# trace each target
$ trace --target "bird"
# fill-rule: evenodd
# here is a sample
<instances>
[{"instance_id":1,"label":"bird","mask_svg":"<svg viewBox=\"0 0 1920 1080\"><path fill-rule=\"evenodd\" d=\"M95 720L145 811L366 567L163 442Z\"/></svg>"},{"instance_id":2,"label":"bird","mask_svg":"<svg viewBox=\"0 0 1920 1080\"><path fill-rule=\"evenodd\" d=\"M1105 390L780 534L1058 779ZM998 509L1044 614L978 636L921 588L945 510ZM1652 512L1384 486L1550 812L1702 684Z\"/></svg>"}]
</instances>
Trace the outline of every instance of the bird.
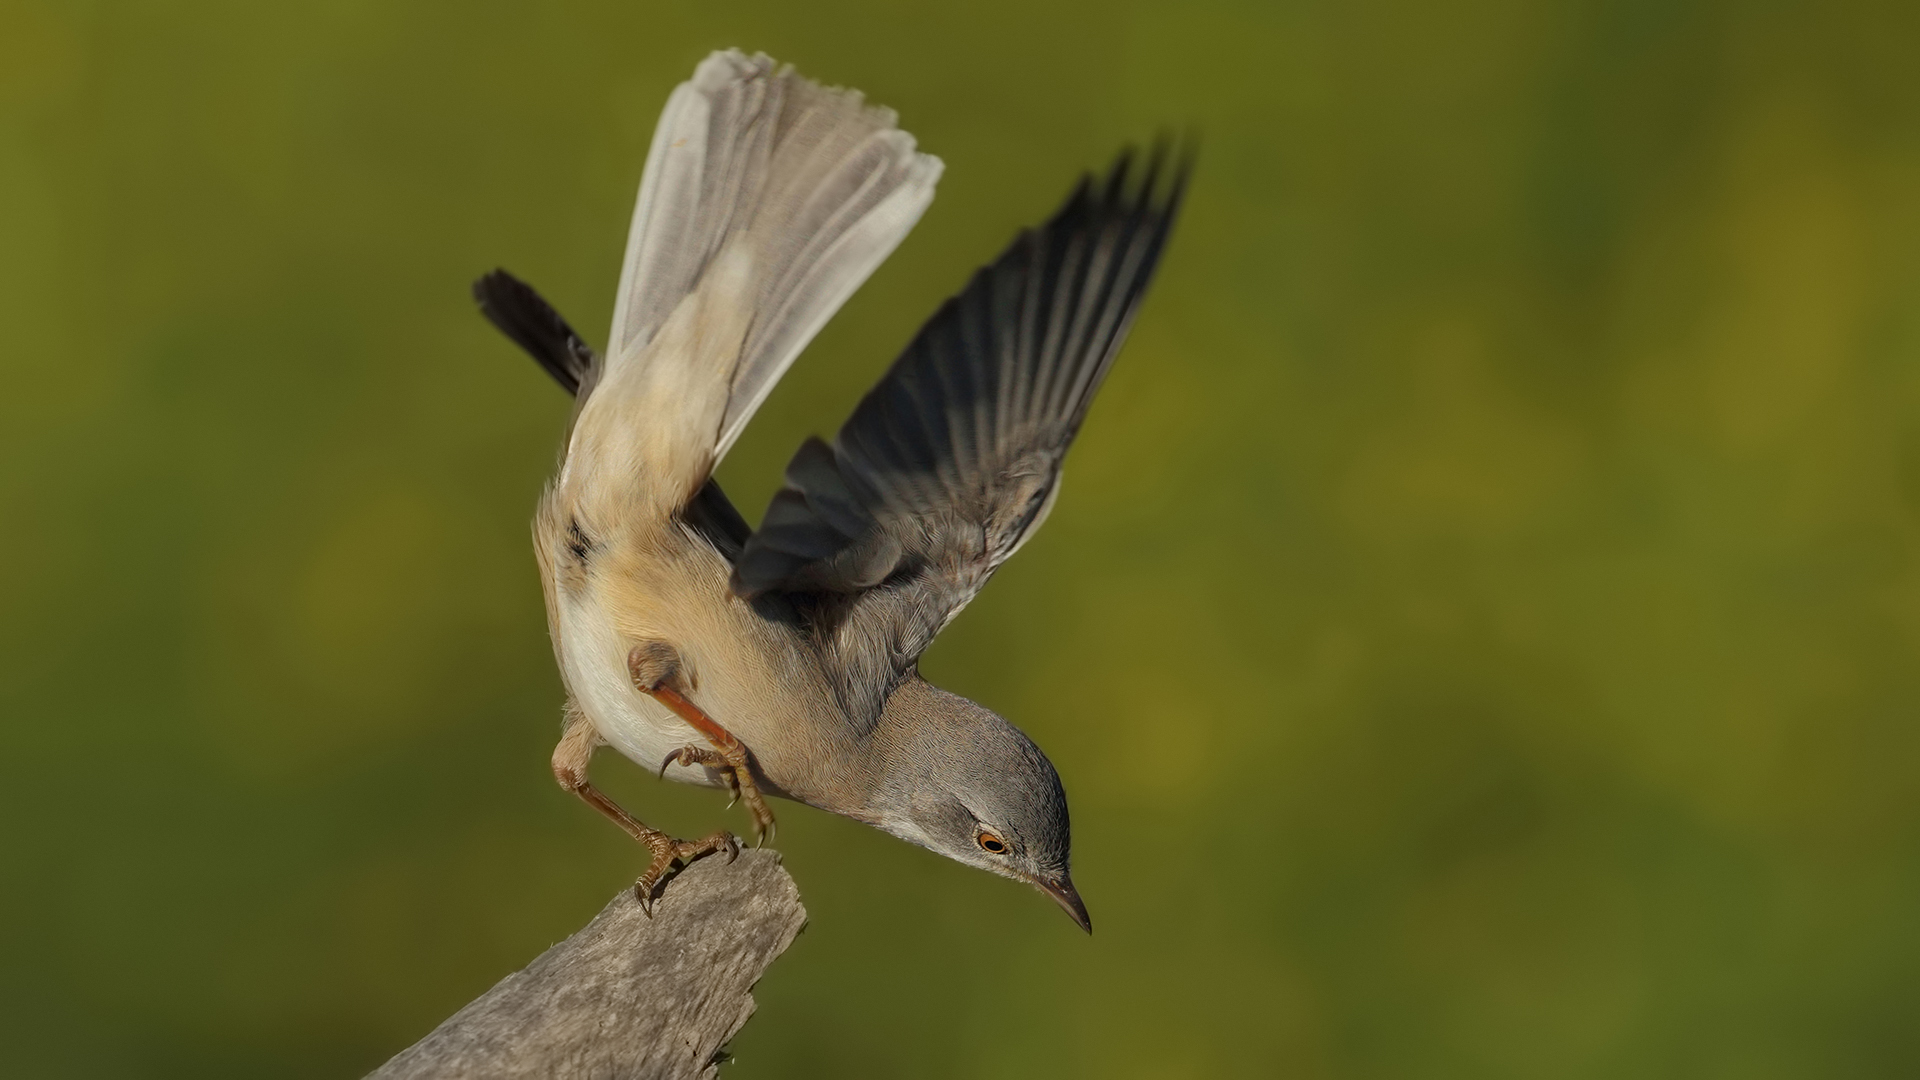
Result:
<instances>
[{"instance_id":1,"label":"bird","mask_svg":"<svg viewBox=\"0 0 1920 1080\"><path fill-rule=\"evenodd\" d=\"M472 286L482 314L576 398L557 469L539 501L532 527L552 644L567 699L552 768L558 782L630 834L651 856L633 891L650 914L672 874L704 856L740 852L730 832L684 841L644 824L591 783L588 763L603 745L673 780L729 790L748 810L761 843L775 827L768 798L790 799L860 821L943 856L1039 888L1090 934L1091 918L1072 880L1069 805L1055 766L1030 738L996 712L923 679L920 654L1045 520L1060 490L1062 461L1141 304L1183 199L1193 158L1163 138L1149 155L1124 150L1103 176L1084 175L1054 215L1018 236L924 324L831 440L806 438L754 530L712 476L762 401L819 329L909 233L928 206L945 165L858 91L821 86L762 54L714 52L668 97L650 146L628 237L606 351L595 351L533 288L501 268Z\"/></svg>"}]
</instances>

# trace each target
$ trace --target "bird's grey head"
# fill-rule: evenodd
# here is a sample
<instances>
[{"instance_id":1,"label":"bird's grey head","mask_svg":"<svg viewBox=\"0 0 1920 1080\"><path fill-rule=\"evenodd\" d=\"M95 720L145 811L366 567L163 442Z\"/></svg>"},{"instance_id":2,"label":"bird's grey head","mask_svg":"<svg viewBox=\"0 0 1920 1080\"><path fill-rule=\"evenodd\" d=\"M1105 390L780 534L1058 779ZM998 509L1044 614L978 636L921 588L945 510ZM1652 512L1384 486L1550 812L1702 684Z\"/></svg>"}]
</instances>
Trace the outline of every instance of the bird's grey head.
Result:
<instances>
[{"instance_id":1,"label":"bird's grey head","mask_svg":"<svg viewBox=\"0 0 1920 1080\"><path fill-rule=\"evenodd\" d=\"M1001 717L980 705L937 688L914 675L889 697L876 735L877 783L866 815L880 828L952 859L1030 884L1051 896L1084 929L1091 931L1090 920L1070 878L1070 829L1066 796L1053 765L1032 741Z\"/></svg>"}]
</instances>

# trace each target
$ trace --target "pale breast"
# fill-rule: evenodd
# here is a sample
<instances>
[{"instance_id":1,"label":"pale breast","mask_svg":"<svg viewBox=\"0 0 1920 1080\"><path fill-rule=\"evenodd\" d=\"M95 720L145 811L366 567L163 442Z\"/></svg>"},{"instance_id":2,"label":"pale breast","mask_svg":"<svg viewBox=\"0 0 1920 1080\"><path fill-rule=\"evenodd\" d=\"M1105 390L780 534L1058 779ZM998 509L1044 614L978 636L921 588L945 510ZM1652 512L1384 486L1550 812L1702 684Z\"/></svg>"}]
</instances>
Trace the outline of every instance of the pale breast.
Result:
<instances>
[{"instance_id":1,"label":"pale breast","mask_svg":"<svg viewBox=\"0 0 1920 1080\"><path fill-rule=\"evenodd\" d=\"M664 641L676 650L683 666L679 678L690 700L746 744L775 788L806 767L804 760L845 727L823 716L824 683L806 655L779 629L763 622L727 589L728 564L711 548L668 525L669 536L597 544L587 558L586 572L558 590L557 614L565 676L575 701L610 746L652 771L679 747L709 745L703 736L660 703L633 686L626 663L631 648L646 641ZM676 781L712 786L723 782L703 767L673 766L665 774Z\"/></svg>"},{"instance_id":2,"label":"pale breast","mask_svg":"<svg viewBox=\"0 0 1920 1080\"><path fill-rule=\"evenodd\" d=\"M704 745L701 735L659 702L633 688L625 660L632 645L617 629L591 593L577 601L561 600L561 614L567 682L578 705L608 744L626 757L654 770L668 754L686 745ZM677 781L707 785L717 784L705 768L675 765L668 768L664 776Z\"/></svg>"}]
</instances>

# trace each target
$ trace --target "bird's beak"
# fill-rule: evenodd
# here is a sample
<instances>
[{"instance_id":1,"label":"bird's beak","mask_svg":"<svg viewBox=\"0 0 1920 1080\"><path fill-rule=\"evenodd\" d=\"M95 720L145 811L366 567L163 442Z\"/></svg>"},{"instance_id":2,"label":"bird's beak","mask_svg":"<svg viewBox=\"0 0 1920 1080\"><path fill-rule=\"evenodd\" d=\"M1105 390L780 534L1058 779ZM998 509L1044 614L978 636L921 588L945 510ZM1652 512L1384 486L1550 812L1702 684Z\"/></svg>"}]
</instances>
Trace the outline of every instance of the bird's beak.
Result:
<instances>
[{"instance_id":1,"label":"bird's beak","mask_svg":"<svg viewBox=\"0 0 1920 1080\"><path fill-rule=\"evenodd\" d=\"M1089 935L1092 931L1091 922L1085 906L1068 876L1063 875L1057 879L1042 879L1036 882L1037 886L1055 900L1064 911Z\"/></svg>"}]
</instances>

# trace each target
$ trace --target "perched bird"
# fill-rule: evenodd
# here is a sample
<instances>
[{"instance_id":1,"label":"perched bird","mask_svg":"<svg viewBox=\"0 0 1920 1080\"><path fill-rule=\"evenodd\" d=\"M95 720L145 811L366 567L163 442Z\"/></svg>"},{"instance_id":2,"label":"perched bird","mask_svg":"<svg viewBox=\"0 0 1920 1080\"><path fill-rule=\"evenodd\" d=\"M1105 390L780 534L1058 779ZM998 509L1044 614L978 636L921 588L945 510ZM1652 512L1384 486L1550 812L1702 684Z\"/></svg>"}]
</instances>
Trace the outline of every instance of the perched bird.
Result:
<instances>
[{"instance_id":1,"label":"perched bird","mask_svg":"<svg viewBox=\"0 0 1920 1080\"><path fill-rule=\"evenodd\" d=\"M830 442L807 439L754 532L711 478L717 464L807 341L909 232L931 200L943 164L856 91L822 88L762 55L714 53L671 95L654 136L634 213L607 351L598 355L530 287L497 270L474 285L483 313L577 397L561 463L538 508L533 528L553 644L569 700L552 768L561 783L630 833L652 853L635 891L649 905L671 869L709 853L738 851L729 833L684 842L644 825L590 784L589 757L602 744L680 781L730 788L747 806L763 839L774 823L764 797L783 796L864 822L943 855L1039 887L1089 931L1088 913L1071 880L1068 803L1054 767L1030 739L991 710L928 684L916 672L920 653L1044 520L1058 491L1062 459L1125 335L1175 218L1187 170L1156 151L1139 178L1125 153L1100 182L1086 177L1048 223L1025 233L936 312Z\"/></svg>"}]
</instances>

